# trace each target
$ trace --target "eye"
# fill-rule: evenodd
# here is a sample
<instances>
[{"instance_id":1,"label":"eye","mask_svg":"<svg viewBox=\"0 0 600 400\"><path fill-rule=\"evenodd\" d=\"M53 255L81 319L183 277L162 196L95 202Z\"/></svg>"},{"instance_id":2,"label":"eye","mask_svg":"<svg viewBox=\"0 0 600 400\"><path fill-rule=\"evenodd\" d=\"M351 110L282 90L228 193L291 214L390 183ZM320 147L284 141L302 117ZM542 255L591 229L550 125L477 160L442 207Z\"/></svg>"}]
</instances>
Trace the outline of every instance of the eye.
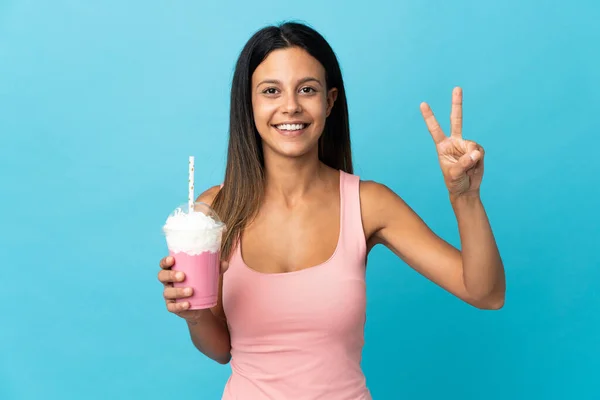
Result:
<instances>
[{"instance_id":1,"label":"eye","mask_svg":"<svg viewBox=\"0 0 600 400\"><path fill-rule=\"evenodd\" d=\"M270 87L265 89L261 92L264 94L270 95L274 95L277 94L277 89L273 87Z\"/></svg>"},{"instance_id":2,"label":"eye","mask_svg":"<svg viewBox=\"0 0 600 400\"><path fill-rule=\"evenodd\" d=\"M311 87L303 87L302 89L301 87L301 92L305 94L315 93L316 91L317 90Z\"/></svg>"}]
</instances>

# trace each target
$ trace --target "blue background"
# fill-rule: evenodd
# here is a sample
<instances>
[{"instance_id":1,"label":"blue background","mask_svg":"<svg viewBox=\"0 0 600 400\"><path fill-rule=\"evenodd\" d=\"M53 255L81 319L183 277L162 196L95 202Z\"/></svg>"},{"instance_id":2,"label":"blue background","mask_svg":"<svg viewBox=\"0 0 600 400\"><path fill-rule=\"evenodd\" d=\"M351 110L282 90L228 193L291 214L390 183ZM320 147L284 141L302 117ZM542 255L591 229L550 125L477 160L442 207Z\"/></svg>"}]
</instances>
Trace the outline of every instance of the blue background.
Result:
<instances>
[{"instance_id":1,"label":"blue background","mask_svg":"<svg viewBox=\"0 0 600 400\"><path fill-rule=\"evenodd\" d=\"M600 257L594 248L600 240L598 111L600 107L600 5L594 1L382 1L224 2L184 1L4 1L0 1L0 164L1 180L0 399L219 399L230 369L206 359L192 347L184 322L166 311L156 273L166 249L160 228L171 208L187 199L187 155L197 156L197 189L222 182L226 150L229 88L235 61L246 40L263 25L293 19L309 22L329 40L339 56L348 91L356 174L385 183L402 196L439 235L459 246L455 219L448 202L432 142L419 113L419 102L428 100L446 129L453 86L464 87L465 136L486 147L486 170L481 193L506 265L508 287L506 305L500 312L479 311L463 303L415 273L383 247L373 250L368 269L368 311L363 368L375 399L599 399L600 338Z\"/></svg>"}]
</instances>

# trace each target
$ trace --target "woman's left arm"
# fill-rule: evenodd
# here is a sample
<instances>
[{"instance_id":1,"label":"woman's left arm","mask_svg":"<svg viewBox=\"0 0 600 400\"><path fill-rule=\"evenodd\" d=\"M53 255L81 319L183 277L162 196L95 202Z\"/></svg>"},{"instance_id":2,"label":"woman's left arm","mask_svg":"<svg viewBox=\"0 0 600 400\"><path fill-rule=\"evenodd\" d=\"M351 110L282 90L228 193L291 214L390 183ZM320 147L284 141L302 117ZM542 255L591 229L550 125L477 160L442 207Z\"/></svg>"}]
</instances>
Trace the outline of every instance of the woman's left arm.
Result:
<instances>
[{"instance_id":1,"label":"woman's left arm","mask_svg":"<svg viewBox=\"0 0 600 400\"><path fill-rule=\"evenodd\" d=\"M452 99L451 134L448 138L442 131L429 106L423 102L421 109L425 121L435 143L441 168L458 225L462 251L458 250L432 232L419 216L398 196L385 186L371 182L361 182L361 200L364 226L370 247L378 243L384 244L417 271L448 291L470 304L483 309L500 309L504 304L506 283L503 264L480 195L480 186L483 174L484 150L479 144L462 139L462 89L454 88Z\"/></svg>"},{"instance_id":2,"label":"woman's left arm","mask_svg":"<svg viewBox=\"0 0 600 400\"><path fill-rule=\"evenodd\" d=\"M479 196L465 196L450 200L457 220L462 251L461 256L465 286L472 296L479 299L487 299L492 308L501 308L504 303L506 286L504 268L491 226L482 202Z\"/></svg>"},{"instance_id":3,"label":"woman's left arm","mask_svg":"<svg viewBox=\"0 0 600 400\"><path fill-rule=\"evenodd\" d=\"M416 271L431 281L462 300L478 308L496 310L504 306L505 290L504 269L486 213L480 199L463 197L451 201L457 219L462 251L460 251L433 232L428 226L405 201L385 185L369 181L362 181L360 192L363 223L369 249L378 244L383 244Z\"/></svg>"}]
</instances>

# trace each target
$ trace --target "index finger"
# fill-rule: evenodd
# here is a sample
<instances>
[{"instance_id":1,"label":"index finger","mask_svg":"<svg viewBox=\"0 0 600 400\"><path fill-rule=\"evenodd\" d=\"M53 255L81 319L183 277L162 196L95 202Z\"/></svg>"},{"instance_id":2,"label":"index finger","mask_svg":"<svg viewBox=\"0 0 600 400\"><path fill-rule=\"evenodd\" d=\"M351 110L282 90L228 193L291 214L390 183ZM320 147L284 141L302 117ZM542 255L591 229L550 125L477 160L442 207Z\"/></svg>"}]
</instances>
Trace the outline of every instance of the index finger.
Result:
<instances>
[{"instance_id":1,"label":"index finger","mask_svg":"<svg viewBox=\"0 0 600 400\"><path fill-rule=\"evenodd\" d=\"M174 259L172 256L168 256L161 259L161 260L159 264L162 269L167 269L171 268L174 264Z\"/></svg>"},{"instance_id":2,"label":"index finger","mask_svg":"<svg viewBox=\"0 0 600 400\"><path fill-rule=\"evenodd\" d=\"M451 137L462 138L462 111L463 95L461 87L455 87L452 93L451 122Z\"/></svg>"}]
</instances>

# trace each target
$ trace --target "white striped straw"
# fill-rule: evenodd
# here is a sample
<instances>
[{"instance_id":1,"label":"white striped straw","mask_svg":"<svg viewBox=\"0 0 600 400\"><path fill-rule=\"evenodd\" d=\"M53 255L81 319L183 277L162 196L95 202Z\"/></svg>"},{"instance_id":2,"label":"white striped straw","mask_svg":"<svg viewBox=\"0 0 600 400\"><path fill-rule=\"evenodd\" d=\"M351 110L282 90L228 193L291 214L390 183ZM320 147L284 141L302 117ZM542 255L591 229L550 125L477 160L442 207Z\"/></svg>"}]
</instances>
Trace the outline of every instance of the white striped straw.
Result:
<instances>
[{"instance_id":1,"label":"white striped straw","mask_svg":"<svg viewBox=\"0 0 600 400\"><path fill-rule=\"evenodd\" d=\"M189 178L188 183L189 181L188 196L188 213L189 213L193 212L195 199L194 198L194 157L190 155L189 160Z\"/></svg>"}]
</instances>

